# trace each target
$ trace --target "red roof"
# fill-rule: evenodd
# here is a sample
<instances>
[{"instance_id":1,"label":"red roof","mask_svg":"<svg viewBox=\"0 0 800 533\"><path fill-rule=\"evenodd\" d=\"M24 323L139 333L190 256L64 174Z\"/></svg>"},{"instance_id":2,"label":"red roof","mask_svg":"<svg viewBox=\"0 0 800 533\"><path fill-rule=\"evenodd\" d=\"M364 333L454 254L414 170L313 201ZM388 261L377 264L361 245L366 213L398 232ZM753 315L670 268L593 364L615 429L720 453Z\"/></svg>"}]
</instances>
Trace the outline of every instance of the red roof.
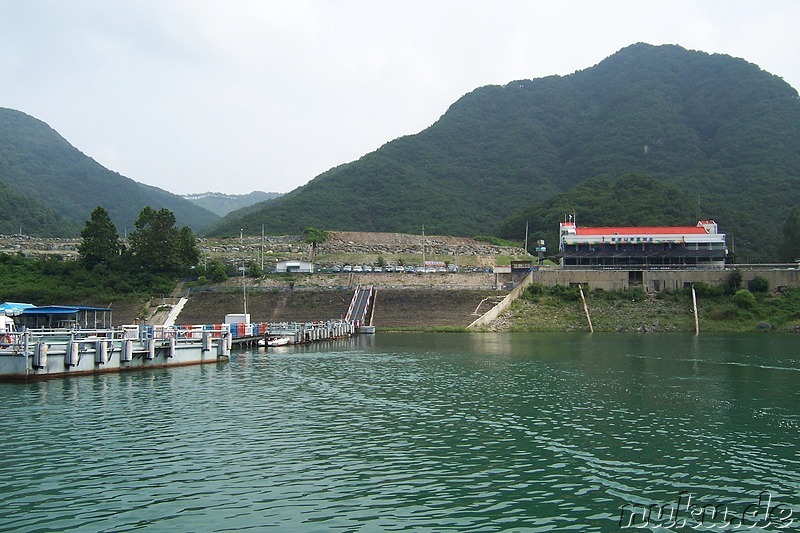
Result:
<instances>
[{"instance_id":1,"label":"red roof","mask_svg":"<svg viewBox=\"0 0 800 533\"><path fill-rule=\"evenodd\" d=\"M706 228L699 226L677 226L673 227L665 226L657 226L653 227L576 227L576 235L585 236L594 235L598 236L619 234L620 235L640 235L679 234L707 234Z\"/></svg>"}]
</instances>

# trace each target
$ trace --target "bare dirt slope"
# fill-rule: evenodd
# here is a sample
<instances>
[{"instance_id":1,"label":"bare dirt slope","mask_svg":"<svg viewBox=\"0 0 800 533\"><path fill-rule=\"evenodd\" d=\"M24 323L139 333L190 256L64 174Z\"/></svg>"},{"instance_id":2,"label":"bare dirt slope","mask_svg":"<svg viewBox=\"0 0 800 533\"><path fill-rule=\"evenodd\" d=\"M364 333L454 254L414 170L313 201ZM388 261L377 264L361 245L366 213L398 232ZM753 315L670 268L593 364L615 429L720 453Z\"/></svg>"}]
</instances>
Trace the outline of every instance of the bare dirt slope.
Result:
<instances>
[{"instance_id":1,"label":"bare dirt slope","mask_svg":"<svg viewBox=\"0 0 800 533\"><path fill-rule=\"evenodd\" d=\"M397 289L378 289L373 323L379 328L410 328L465 327L496 303L503 295L495 291L463 290ZM350 289L338 290L286 290L249 293L247 306L253 322L265 322L292 321L303 322L344 318L353 293ZM227 313L241 313L243 309L241 293L221 292L196 292L191 294L188 302L178 319L177 324L194 324L221 323Z\"/></svg>"},{"instance_id":2,"label":"bare dirt slope","mask_svg":"<svg viewBox=\"0 0 800 533\"><path fill-rule=\"evenodd\" d=\"M405 289L395 290L388 289L377 291L373 324L380 328L420 328L443 327L465 327L489 309L504 296L495 291L463 290L450 290L446 291Z\"/></svg>"}]
</instances>

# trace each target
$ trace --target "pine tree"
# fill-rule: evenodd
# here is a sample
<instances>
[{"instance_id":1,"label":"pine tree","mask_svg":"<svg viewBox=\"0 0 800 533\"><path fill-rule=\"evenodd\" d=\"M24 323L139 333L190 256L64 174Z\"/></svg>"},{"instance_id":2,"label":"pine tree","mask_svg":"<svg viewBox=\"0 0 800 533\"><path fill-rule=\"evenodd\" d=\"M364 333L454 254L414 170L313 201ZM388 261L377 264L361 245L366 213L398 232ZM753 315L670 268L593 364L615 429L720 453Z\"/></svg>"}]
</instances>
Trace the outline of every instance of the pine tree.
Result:
<instances>
[{"instance_id":1,"label":"pine tree","mask_svg":"<svg viewBox=\"0 0 800 533\"><path fill-rule=\"evenodd\" d=\"M80 234L82 238L82 243L78 245L77 250L82 260L87 267L91 268L100 263L109 263L120 254L119 234L108 213L103 207L97 206L92 212Z\"/></svg>"}]
</instances>

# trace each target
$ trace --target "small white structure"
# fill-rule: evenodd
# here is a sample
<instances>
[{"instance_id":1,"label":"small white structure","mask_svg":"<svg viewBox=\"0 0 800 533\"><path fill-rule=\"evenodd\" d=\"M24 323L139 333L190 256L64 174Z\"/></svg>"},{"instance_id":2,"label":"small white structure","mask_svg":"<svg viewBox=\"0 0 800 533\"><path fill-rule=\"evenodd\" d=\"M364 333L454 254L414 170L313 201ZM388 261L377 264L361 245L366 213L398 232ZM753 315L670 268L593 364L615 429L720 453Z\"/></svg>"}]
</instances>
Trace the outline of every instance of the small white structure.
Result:
<instances>
[{"instance_id":1,"label":"small white structure","mask_svg":"<svg viewBox=\"0 0 800 533\"><path fill-rule=\"evenodd\" d=\"M281 261L277 263L276 272L281 273L285 272L288 273L314 273L314 264L311 262L292 260L294 261Z\"/></svg>"},{"instance_id":2,"label":"small white structure","mask_svg":"<svg viewBox=\"0 0 800 533\"><path fill-rule=\"evenodd\" d=\"M225 314L224 324L236 324L243 323L250 324L250 313L235 313L233 314Z\"/></svg>"}]
</instances>

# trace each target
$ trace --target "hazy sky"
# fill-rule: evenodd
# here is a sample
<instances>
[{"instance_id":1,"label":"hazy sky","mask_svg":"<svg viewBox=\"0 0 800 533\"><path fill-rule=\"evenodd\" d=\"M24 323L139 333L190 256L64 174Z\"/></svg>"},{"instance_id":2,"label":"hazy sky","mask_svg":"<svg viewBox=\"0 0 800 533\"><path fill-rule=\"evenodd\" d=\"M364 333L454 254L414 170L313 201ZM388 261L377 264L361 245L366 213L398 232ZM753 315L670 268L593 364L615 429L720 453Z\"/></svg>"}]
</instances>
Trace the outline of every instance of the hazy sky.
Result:
<instances>
[{"instance_id":1,"label":"hazy sky","mask_svg":"<svg viewBox=\"0 0 800 533\"><path fill-rule=\"evenodd\" d=\"M20 110L49 124L78 149L109 168L131 178L179 194L212 191L244 193L254 190L288 192L332 167L355 160L397 137L417 133L434 123L458 98L478 87L556 74L564 75L593 66L619 49L637 42L678 44L686 48L743 57L800 89L800 0L616 1L322 0L101 0L0 0L0 106Z\"/></svg>"}]
</instances>

